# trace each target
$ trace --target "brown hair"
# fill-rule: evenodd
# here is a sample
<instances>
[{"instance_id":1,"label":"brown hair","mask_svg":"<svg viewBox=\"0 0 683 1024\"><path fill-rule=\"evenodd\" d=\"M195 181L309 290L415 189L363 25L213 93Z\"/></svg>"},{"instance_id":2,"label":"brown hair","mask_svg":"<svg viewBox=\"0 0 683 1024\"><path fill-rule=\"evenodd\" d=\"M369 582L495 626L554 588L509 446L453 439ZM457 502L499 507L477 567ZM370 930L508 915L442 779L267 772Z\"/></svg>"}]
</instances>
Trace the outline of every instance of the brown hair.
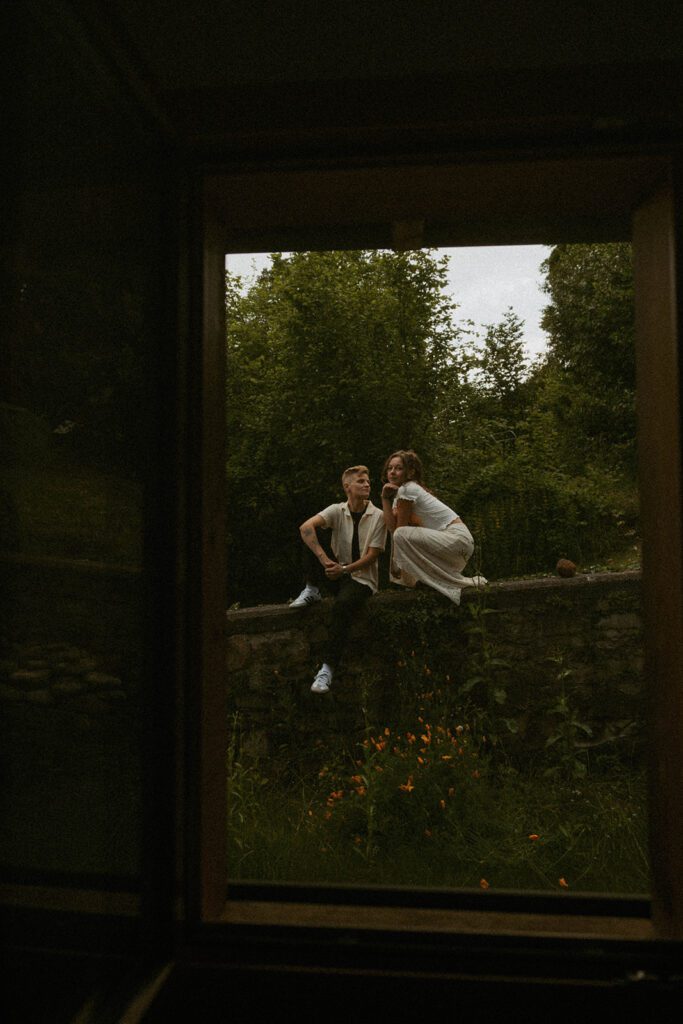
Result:
<instances>
[{"instance_id":1,"label":"brown hair","mask_svg":"<svg viewBox=\"0 0 683 1024\"><path fill-rule=\"evenodd\" d=\"M418 455L412 450L398 450L390 455L386 460L382 470L381 478L383 482L387 482L387 472L389 464L393 458L401 458L405 471L405 481L414 481L424 487L423 478L423 470L422 463Z\"/></svg>"},{"instance_id":2,"label":"brown hair","mask_svg":"<svg viewBox=\"0 0 683 1024\"><path fill-rule=\"evenodd\" d=\"M350 477L359 475L365 473L369 475L369 471L367 467L363 465L358 465L347 468L343 472L341 478L342 485L344 488Z\"/></svg>"}]
</instances>

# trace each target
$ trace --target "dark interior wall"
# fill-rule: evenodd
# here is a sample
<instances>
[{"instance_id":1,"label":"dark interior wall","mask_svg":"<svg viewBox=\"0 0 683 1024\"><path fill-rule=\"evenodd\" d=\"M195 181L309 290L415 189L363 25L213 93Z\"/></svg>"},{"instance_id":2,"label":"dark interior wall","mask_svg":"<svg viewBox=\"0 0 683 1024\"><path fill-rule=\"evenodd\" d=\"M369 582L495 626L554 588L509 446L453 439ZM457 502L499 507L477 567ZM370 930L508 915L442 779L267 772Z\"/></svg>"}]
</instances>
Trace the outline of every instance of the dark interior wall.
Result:
<instances>
[{"instance_id":1,"label":"dark interior wall","mask_svg":"<svg viewBox=\"0 0 683 1024\"><path fill-rule=\"evenodd\" d=\"M3 863L9 884L58 880L70 918L46 931L46 918L10 918L9 943L26 1008L21 1020L68 1020L103 975L74 961L66 965L74 981L60 1003L62 962L39 963L25 953L32 947L72 948L86 918L89 952L104 950L104 933L74 906L70 890L140 894L143 880L175 868L168 828L173 812L172 690L176 673L168 591L174 587L173 512L179 479L175 462L175 359L179 350L176 199L192 199L175 168L227 162L248 172L284 162L399 163L414 155L438 161L548 153L669 154L681 143L680 12L676 4L564 4L557 18L542 4L361 4L116 2L109 5L34 1L23 5L5 39L12 39L3 186L2 272L8 298L0 401L32 413L35 447L3 446L3 499L10 530L0 547L18 566L23 558L53 559L46 571L74 576L73 559L98 557L104 575L110 559L140 572L128 609L137 623L139 643L123 633L103 600L92 604L81 640L63 637L59 604L41 636L29 616L2 633L4 659L31 673L24 661L49 661L38 648L67 641L91 670L119 678L126 698L114 709L101 692L77 712L60 704L57 730L41 718L41 701L61 700L48 685L18 684L3 706ZM131 494L115 537L125 531L138 540L108 552L100 519L79 488L92 475L106 479L106 507ZM136 920L140 905L112 902L106 933L107 949L137 951L140 935L111 923ZM48 531L36 524L35 509L51 494L48 520L70 495L67 522L79 511L83 534L74 550L73 533ZM17 578L21 601L4 591L6 613L29 604L40 577L33 568ZM66 418L79 424L70 449L58 448L51 430ZM124 780L116 769L116 751L130 745L137 770ZM109 665L91 645L96 633L116 656ZM232 975L243 994L263 980ZM184 1005L192 1007L192 978L182 985ZM221 980L211 997L215 1007L225 997ZM18 478L35 483L28 496ZM319 998L331 992L323 977Z\"/></svg>"},{"instance_id":2,"label":"dark interior wall","mask_svg":"<svg viewBox=\"0 0 683 1024\"><path fill-rule=\"evenodd\" d=\"M109 907L131 924L141 907L126 894L140 894L144 867L142 820L146 801L145 708L154 685L169 688L168 647L158 662L155 651L163 636L163 575L174 571L168 540L174 513L161 492L174 486L165 469L173 462L172 403L159 401L163 388L173 393L176 259L174 159L159 127L136 101L109 59L96 52L64 5L28 4L17 6L11 26L13 87L8 97L7 161L3 170L3 231L0 243L5 308L0 405L2 617L0 636L3 675L0 749L3 783L0 858L4 880L31 903L32 886L58 885L65 911L75 911L83 892L120 894ZM129 927L114 940L124 949L132 937Z\"/></svg>"}]
</instances>

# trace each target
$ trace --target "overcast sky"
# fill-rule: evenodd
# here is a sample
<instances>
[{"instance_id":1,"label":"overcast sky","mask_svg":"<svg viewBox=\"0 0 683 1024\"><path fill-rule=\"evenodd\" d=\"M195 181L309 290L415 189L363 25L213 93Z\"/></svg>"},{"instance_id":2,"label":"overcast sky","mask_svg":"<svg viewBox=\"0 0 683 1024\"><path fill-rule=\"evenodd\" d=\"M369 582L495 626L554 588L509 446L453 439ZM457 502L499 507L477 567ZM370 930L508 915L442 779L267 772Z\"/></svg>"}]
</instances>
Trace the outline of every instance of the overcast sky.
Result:
<instances>
[{"instance_id":1,"label":"overcast sky","mask_svg":"<svg viewBox=\"0 0 683 1024\"><path fill-rule=\"evenodd\" d=\"M478 326L498 323L509 306L525 323L525 342L528 353L532 357L545 350L546 338L539 324L541 313L548 300L541 290L543 279L539 266L549 253L549 247L534 245L530 246L508 246L455 248L440 250L449 255L449 277L451 294L459 306L455 319L472 320ZM248 284L268 262L267 254L227 255L226 264L232 272L242 275Z\"/></svg>"}]
</instances>

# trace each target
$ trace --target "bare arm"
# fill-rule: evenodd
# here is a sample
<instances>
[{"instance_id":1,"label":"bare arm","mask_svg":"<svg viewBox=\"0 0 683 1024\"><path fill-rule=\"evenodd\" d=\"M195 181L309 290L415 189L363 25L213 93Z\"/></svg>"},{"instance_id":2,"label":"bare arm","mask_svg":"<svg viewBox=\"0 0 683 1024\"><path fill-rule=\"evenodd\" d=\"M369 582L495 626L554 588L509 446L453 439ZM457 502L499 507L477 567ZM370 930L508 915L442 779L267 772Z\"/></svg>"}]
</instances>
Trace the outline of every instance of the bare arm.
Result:
<instances>
[{"instance_id":1,"label":"bare arm","mask_svg":"<svg viewBox=\"0 0 683 1024\"><path fill-rule=\"evenodd\" d=\"M388 483L382 489L382 509L385 526L389 532L393 533L396 528L408 525L420 525L420 519L414 515L414 502L403 499L398 500L394 508L392 504L398 488Z\"/></svg>"},{"instance_id":2,"label":"bare arm","mask_svg":"<svg viewBox=\"0 0 683 1024\"><path fill-rule=\"evenodd\" d=\"M398 488L386 482L381 492L382 508L384 523L388 531L392 534L397 525L396 518L392 507L392 503Z\"/></svg>"},{"instance_id":3,"label":"bare arm","mask_svg":"<svg viewBox=\"0 0 683 1024\"><path fill-rule=\"evenodd\" d=\"M332 563L326 567L326 576L331 579L335 579L344 574L350 574L371 564L377 559L382 549L377 547L369 547L364 555L353 563L347 563L343 571L341 564Z\"/></svg>"},{"instance_id":4,"label":"bare arm","mask_svg":"<svg viewBox=\"0 0 683 1024\"><path fill-rule=\"evenodd\" d=\"M336 565L325 553L318 540L316 533L316 528L327 528L327 524L321 515L317 514L304 522L300 527L300 534L303 541L315 555L326 570L330 567Z\"/></svg>"},{"instance_id":5,"label":"bare arm","mask_svg":"<svg viewBox=\"0 0 683 1024\"><path fill-rule=\"evenodd\" d=\"M396 517L395 528L410 525L413 514L414 502L402 499L399 499L396 505Z\"/></svg>"}]
</instances>

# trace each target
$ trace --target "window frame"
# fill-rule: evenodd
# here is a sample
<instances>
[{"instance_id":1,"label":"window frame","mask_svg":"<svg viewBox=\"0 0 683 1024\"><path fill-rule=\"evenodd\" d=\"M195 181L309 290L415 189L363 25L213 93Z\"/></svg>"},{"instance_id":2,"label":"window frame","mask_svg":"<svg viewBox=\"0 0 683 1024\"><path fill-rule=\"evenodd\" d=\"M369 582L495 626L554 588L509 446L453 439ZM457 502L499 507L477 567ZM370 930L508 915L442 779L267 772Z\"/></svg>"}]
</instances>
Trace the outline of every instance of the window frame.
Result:
<instances>
[{"instance_id":1,"label":"window frame","mask_svg":"<svg viewBox=\"0 0 683 1024\"><path fill-rule=\"evenodd\" d=\"M676 168L666 156L630 156L454 162L373 166L299 165L250 172L237 169L210 169L200 175L198 214L201 260L197 273L196 329L188 362L195 392L195 420L189 424L193 483L200 493L189 502L188 531L196 540L194 565L188 570L192 619L187 726L189 834L186 883L188 932L201 942L236 935L322 935L333 944L352 929L356 940L375 946L379 936L447 937L456 942L508 943L519 950L540 939L566 947L571 942L618 945L634 957L658 955L683 936L683 813L666 795L683 782L683 721L670 713L683 689L683 556L679 531L683 516L677 306L681 277L675 259L680 230ZM272 885L236 886L226 900L226 839L224 602L225 554L223 547L225 405L224 253L299 249L400 247L402 237L429 246L574 241L622 240L631 233L635 255L641 511L644 549L643 581L647 676L650 680L650 750L657 750L650 786L652 894L650 920L635 900L567 894L562 897L525 893L431 893L440 907L417 906L411 894ZM664 586L653 566L670 566ZM469 218L478 191L482 197Z\"/></svg>"}]
</instances>

